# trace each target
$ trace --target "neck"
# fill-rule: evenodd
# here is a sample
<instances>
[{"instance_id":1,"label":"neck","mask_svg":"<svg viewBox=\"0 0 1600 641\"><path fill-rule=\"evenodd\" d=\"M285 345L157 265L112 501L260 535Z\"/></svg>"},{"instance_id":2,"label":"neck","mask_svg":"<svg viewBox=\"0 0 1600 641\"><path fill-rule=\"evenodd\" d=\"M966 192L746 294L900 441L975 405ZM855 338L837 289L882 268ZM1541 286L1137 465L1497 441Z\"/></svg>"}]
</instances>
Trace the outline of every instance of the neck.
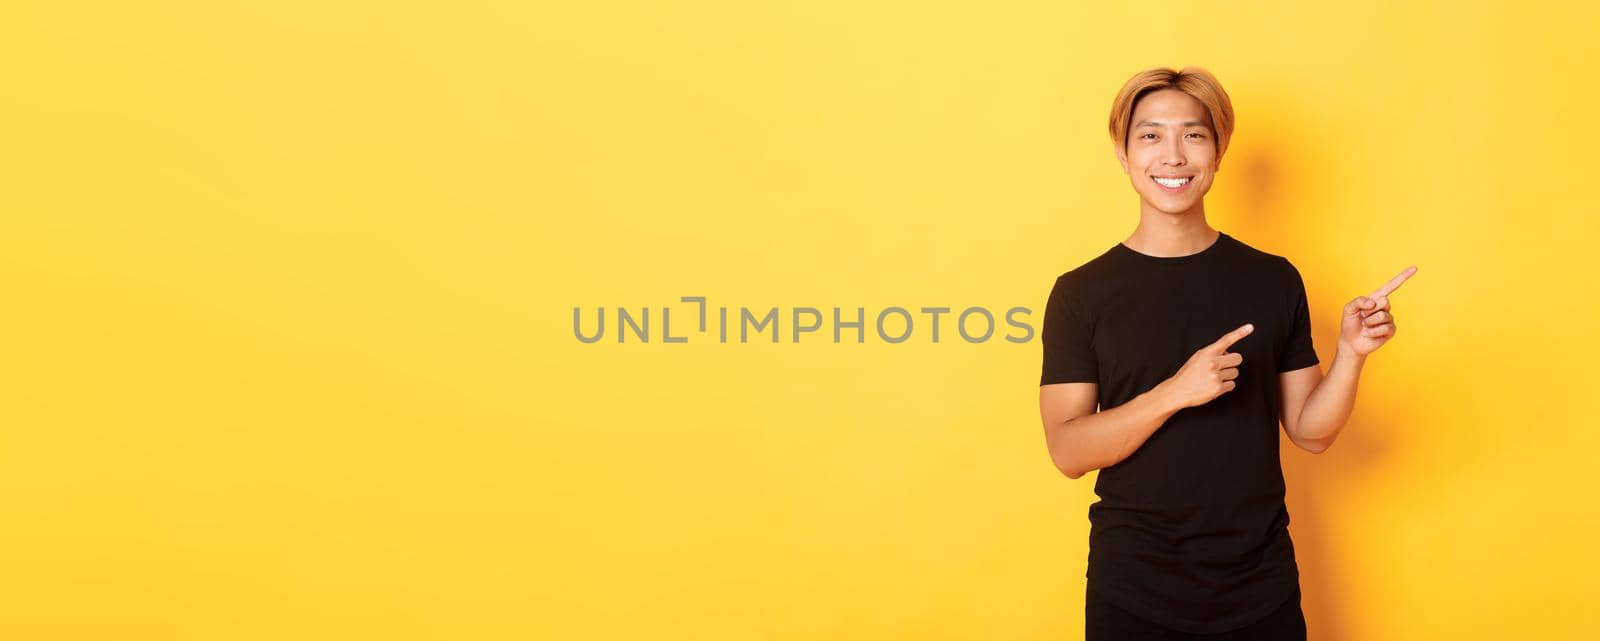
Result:
<instances>
[{"instance_id":1,"label":"neck","mask_svg":"<svg viewBox=\"0 0 1600 641\"><path fill-rule=\"evenodd\" d=\"M1162 257L1175 257L1195 254L1205 249L1218 239L1218 232L1209 225L1206 219L1202 200L1189 210L1176 215L1158 210L1146 203L1141 203L1140 221L1138 226L1124 244L1133 249L1147 255Z\"/></svg>"}]
</instances>

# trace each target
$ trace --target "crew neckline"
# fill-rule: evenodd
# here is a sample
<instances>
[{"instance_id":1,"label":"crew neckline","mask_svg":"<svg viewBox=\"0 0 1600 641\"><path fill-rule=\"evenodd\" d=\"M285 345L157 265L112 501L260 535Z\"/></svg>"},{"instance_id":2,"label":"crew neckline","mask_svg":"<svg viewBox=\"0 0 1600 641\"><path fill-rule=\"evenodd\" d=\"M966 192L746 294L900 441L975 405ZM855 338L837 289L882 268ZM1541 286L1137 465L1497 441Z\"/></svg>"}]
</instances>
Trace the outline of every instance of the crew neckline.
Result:
<instances>
[{"instance_id":1,"label":"crew neckline","mask_svg":"<svg viewBox=\"0 0 1600 641\"><path fill-rule=\"evenodd\" d=\"M1165 262L1181 262L1196 259L1214 253L1229 235L1219 230L1217 238L1208 247L1190 255L1164 257L1151 255L1140 252L1119 241L1114 248L1124 253L1135 257L1152 261Z\"/></svg>"}]
</instances>

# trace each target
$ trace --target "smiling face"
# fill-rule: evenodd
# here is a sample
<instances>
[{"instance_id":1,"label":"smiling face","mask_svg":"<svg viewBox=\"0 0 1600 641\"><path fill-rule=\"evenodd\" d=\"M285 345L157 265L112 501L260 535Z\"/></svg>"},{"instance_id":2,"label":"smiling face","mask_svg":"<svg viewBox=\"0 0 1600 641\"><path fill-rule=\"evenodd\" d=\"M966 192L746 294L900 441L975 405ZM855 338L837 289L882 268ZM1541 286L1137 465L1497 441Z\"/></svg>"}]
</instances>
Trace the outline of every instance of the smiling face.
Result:
<instances>
[{"instance_id":1,"label":"smiling face","mask_svg":"<svg viewBox=\"0 0 1600 641\"><path fill-rule=\"evenodd\" d=\"M1193 96L1175 89L1163 89L1147 94L1139 100L1133 111L1125 149L1117 149L1118 159L1146 207L1170 214L1180 215L1203 210L1202 201L1220 164L1212 121L1205 106Z\"/></svg>"}]
</instances>

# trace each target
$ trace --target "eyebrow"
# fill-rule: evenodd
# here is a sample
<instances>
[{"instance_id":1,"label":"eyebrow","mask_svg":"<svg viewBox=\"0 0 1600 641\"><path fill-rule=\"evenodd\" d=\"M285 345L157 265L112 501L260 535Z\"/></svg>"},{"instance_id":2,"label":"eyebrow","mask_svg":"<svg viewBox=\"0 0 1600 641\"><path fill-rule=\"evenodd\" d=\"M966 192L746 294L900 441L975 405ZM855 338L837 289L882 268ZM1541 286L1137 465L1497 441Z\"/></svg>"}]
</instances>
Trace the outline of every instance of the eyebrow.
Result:
<instances>
[{"instance_id":1,"label":"eyebrow","mask_svg":"<svg viewBox=\"0 0 1600 641\"><path fill-rule=\"evenodd\" d=\"M1140 128L1150 126L1160 126L1166 124L1165 121L1154 121L1144 120L1135 125L1135 128ZM1198 126L1205 127L1206 123L1199 121L1187 121L1179 124L1183 126Z\"/></svg>"}]
</instances>

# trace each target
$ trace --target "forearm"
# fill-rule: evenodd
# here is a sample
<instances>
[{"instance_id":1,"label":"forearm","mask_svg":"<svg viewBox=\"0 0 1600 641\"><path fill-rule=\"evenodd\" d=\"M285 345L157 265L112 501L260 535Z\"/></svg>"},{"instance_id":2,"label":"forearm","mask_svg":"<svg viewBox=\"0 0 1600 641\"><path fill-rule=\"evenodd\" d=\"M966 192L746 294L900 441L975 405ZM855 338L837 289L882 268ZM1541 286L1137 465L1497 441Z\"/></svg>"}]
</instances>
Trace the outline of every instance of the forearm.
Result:
<instances>
[{"instance_id":1,"label":"forearm","mask_svg":"<svg viewBox=\"0 0 1600 641\"><path fill-rule=\"evenodd\" d=\"M1341 347L1337 352L1328 372L1308 396L1290 432L1291 439L1298 443L1309 444L1319 451L1331 445L1351 415L1356 397L1360 375L1366 358Z\"/></svg>"},{"instance_id":2,"label":"forearm","mask_svg":"<svg viewBox=\"0 0 1600 641\"><path fill-rule=\"evenodd\" d=\"M1159 385L1119 406L1052 425L1048 440L1052 458L1060 469L1071 478L1078 478L1089 471L1116 464L1134 452L1181 407Z\"/></svg>"}]
</instances>

